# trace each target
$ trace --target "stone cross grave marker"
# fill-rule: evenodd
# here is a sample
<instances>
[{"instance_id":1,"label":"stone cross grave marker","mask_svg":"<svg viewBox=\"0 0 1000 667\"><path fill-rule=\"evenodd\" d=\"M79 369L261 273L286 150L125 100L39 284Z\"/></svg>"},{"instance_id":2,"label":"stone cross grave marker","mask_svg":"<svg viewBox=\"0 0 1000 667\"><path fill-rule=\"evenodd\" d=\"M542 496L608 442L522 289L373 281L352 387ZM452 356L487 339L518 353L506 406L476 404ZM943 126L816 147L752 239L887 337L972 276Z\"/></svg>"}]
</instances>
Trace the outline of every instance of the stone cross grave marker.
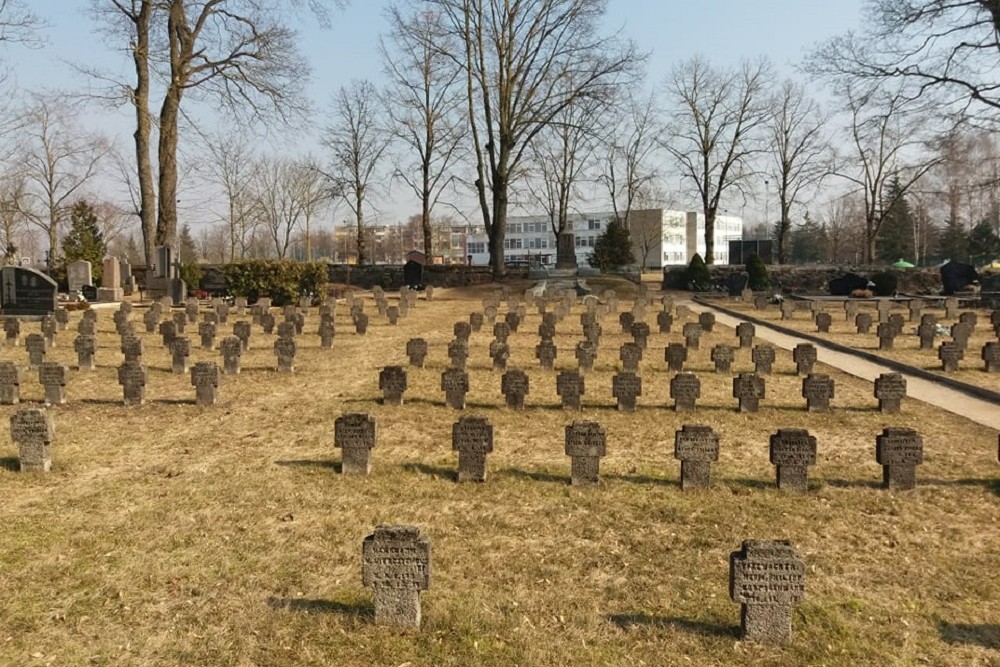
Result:
<instances>
[{"instance_id":1,"label":"stone cross grave marker","mask_svg":"<svg viewBox=\"0 0 1000 667\"><path fill-rule=\"evenodd\" d=\"M233 335L240 340L242 349L242 351L247 351L250 349L251 329L251 323L246 321L238 321L233 324Z\"/></svg>"},{"instance_id":2,"label":"stone cross grave marker","mask_svg":"<svg viewBox=\"0 0 1000 667\"><path fill-rule=\"evenodd\" d=\"M0 404L7 405L19 404L19 391L21 380L21 370L13 361L0 361Z\"/></svg>"},{"instance_id":3,"label":"stone cross grave marker","mask_svg":"<svg viewBox=\"0 0 1000 667\"><path fill-rule=\"evenodd\" d=\"M280 339L294 339L296 334L295 324L291 322L282 322L277 325L277 337Z\"/></svg>"},{"instance_id":4,"label":"stone cross grave marker","mask_svg":"<svg viewBox=\"0 0 1000 667\"><path fill-rule=\"evenodd\" d=\"M638 372L639 368L639 364L643 356L643 350L639 345L633 342L622 343L620 350L620 359L622 363L624 372Z\"/></svg>"},{"instance_id":5,"label":"stone cross grave marker","mask_svg":"<svg viewBox=\"0 0 1000 667\"><path fill-rule=\"evenodd\" d=\"M492 323L495 322L497 315L497 307L493 305L486 305L483 310L483 314L485 319Z\"/></svg>"},{"instance_id":6,"label":"stone cross grave marker","mask_svg":"<svg viewBox=\"0 0 1000 667\"><path fill-rule=\"evenodd\" d=\"M981 351L981 357L985 364L985 372L994 373L1000 372L1000 342L995 341L985 343Z\"/></svg>"},{"instance_id":7,"label":"stone cross grave marker","mask_svg":"<svg viewBox=\"0 0 1000 667\"><path fill-rule=\"evenodd\" d=\"M935 338L937 334L937 325L932 323L922 322L917 328L917 332L920 342L918 347L922 350L933 350L934 348Z\"/></svg>"},{"instance_id":8,"label":"stone cross grave marker","mask_svg":"<svg viewBox=\"0 0 1000 667\"><path fill-rule=\"evenodd\" d=\"M874 396L878 399L880 412L890 414L900 413L901 401L906 397L907 388L906 379L901 373L882 373L874 382Z\"/></svg>"},{"instance_id":9,"label":"stone cross grave marker","mask_svg":"<svg viewBox=\"0 0 1000 667\"><path fill-rule=\"evenodd\" d=\"M113 320L115 327L115 329L119 336L122 335L123 330L130 324L130 317L128 313L122 310L118 310L113 313Z\"/></svg>"},{"instance_id":10,"label":"stone cross grave marker","mask_svg":"<svg viewBox=\"0 0 1000 667\"><path fill-rule=\"evenodd\" d=\"M671 379L669 387L670 397L674 402L674 410L677 412L693 412L696 408L696 402L700 397L700 379L693 373L686 373L682 372L677 374Z\"/></svg>"},{"instance_id":11,"label":"stone cross grave marker","mask_svg":"<svg viewBox=\"0 0 1000 667\"><path fill-rule=\"evenodd\" d=\"M66 392L67 368L57 362L51 361L47 361L39 365L39 383L43 386L44 392L44 401L47 406L52 405L61 405L66 403Z\"/></svg>"},{"instance_id":12,"label":"stone cross grave marker","mask_svg":"<svg viewBox=\"0 0 1000 667\"><path fill-rule=\"evenodd\" d=\"M18 347L21 327L19 319L15 317L8 317L4 319L5 345L8 347Z\"/></svg>"},{"instance_id":13,"label":"stone cross grave marker","mask_svg":"<svg viewBox=\"0 0 1000 667\"><path fill-rule=\"evenodd\" d=\"M923 463L923 442L921 436L912 428L886 427L876 439L876 462L883 466L883 487L892 490L909 490L916 487L916 466Z\"/></svg>"},{"instance_id":14,"label":"stone cross grave marker","mask_svg":"<svg viewBox=\"0 0 1000 667\"><path fill-rule=\"evenodd\" d=\"M780 306L781 316L781 320L792 320L796 309L795 303L787 299L780 302Z\"/></svg>"},{"instance_id":15,"label":"stone cross grave marker","mask_svg":"<svg viewBox=\"0 0 1000 667\"><path fill-rule=\"evenodd\" d=\"M396 325L398 321L400 314L399 308L396 306L391 306L386 309L386 316L390 325Z\"/></svg>"},{"instance_id":16,"label":"stone cross grave marker","mask_svg":"<svg viewBox=\"0 0 1000 667\"><path fill-rule=\"evenodd\" d=\"M636 408L636 398L642 395L642 384L641 377L634 372L624 371L614 375L612 379L612 396L617 399L617 410L627 412L634 412Z\"/></svg>"},{"instance_id":17,"label":"stone cross grave marker","mask_svg":"<svg viewBox=\"0 0 1000 667\"><path fill-rule=\"evenodd\" d=\"M483 313L479 312L475 312L470 314L469 321L472 331L476 332L480 331L484 323L484 317Z\"/></svg>"},{"instance_id":18,"label":"stone cross grave marker","mask_svg":"<svg viewBox=\"0 0 1000 667\"><path fill-rule=\"evenodd\" d=\"M738 412L743 412L754 413L758 411L760 400L766 398L764 378L754 373L742 373L733 378L733 397L739 400Z\"/></svg>"},{"instance_id":19,"label":"stone cross grave marker","mask_svg":"<svg viewBox=\"0 0 1000 667\"><path fill-rule=\"evenodd\" d=\"M448 355L451 367L456 369L463 370L465 369L469 353L469 347L467 342L461 339L453 339L448 346Z\"/></svg>"},{"instance_id":20,"label":"stone cross grave marker","mask_svg":"<svg viewBox=\"0 0 1000 667\"><path fill-rule=\"evenodd\" d=\"M604 429L598 422L577 420L565 427L565 454L571 457L571 485L594 485L599 483L599 472L600 460L606 453L606 434Z\"/></svg>"},{"instance_id":21,"label":"stone cross grave marker","mask_svg":"<svg viewBox=\"0 0 1000 667\"><path fill-rule=\"evenodd\" d=\"M462 321L457 321L453 327L454 338L468 342L471 336L472 328L469 323Z\"/></svg>"},{"instance_id":22,"label":"stone cross grave marker","mask_svg":"<svg viewBox=\"0 0 1000 667\"><path fill-rule=\"evenodd\" d=\"M465 399L466 395L469 390L469 378L467 373L462 369L452 367L446 370L442 373L441 380L441 388L445 393L447 407L460 410L465 408Z\"/></svg>"},{"instance_id":23,"label":"stone cross grave marker","mask_svg":"<svg viewBox=\"0 0 1000 667\"><path fill-rule=\"evenodd\" d=\"M139 363L134 361L125 361L118 367L118 382L123 387L124 405L140 405L144 402L145 388L147 381L147 369Z\"/></svg>"},{"instance_id":24,"label":"stone cross grave marker","mask_svg":"<svg viewBox=\"0 0 1000 667\"><path fill-rule=\"evenodd\" d=\"M908 302L909 320L911 322L919 322L922 315L922 308L923 304L922 300L917 300L915 299Z\"/></svg>"},{"instance_id":25,"label":"stone cross grave marker","mask_svg":"<svg viewBox=\"0 0 1000 667\"><path fill-rule=\"evenodd\" d=\"M921 315L920 324L938 325L938 320L936 315L932 313L928 313Z\"/></svg>"},{"instance_id":26,"label":"stone cross grave marker","mask_svg":"<svg viewBox=\"0 0 1000 667\"><path fill-rule=\"evenodd\" d=\"M33 333L25 336L25 347L29 355L29 369L37 369L44 361L48 346L45 338L41 334Z\"/></svg>"},{"instance_id":27,"label":"stone cross grave marker","mask_svg":"<svg viewBox=\"0 0 1000 667\"><path fill-rule=\"evenodd\" d=\"M657 314L657 322L659 333L670 333L673 325L673 317L670 312L664 311Z\"/></svg>"},{"instance_id":28,"label":"stone cross grave marker","mask_svg":"<svg viewBox=\"0 0 1000 667\"><path fill-rule=\"evenodd\" d=\"M855 321L856 317L859 312L859 305L856 301L852 301L848 299L843 304L845 314L845 318L847 322Z\"/></svg>"},{"instance_id":29,"label":"stone cross grave marker","mask_svg":"<svg viewBox=\"0 0 1000 667\"><path fill-rule=\"evenodd\" d=\"M506 340L495 340L490 343L489 352L492 362L493 369L501 371L506 370L507 364L510 354L510 348Z\"/></svg>"},{"instance_id":30,"label":"stone cross grave marker","mask_svg":"<svg viewBox=\"0 0 1000 667\"><path fill-rule=\"evenodd\" d=\"M197 323L200 307L198 300L193 298L187 300L185 303L184 310L188 323Z\"/></svg>"},{"instance_id":31,"label":"stone cross grave marker","mask_svg":"<svg viewBox=\"0 0 1000 667\"><path fill-rule=\"evenodd\" d=\"M221 370L216 362L202 361L196 363L191 370L191 384L195 387L196 395L196 404L200 406L211 406L216 404L217 400L218 387L221 381Z\"/></svg>"},{"instance_id":32,"label":"stone cross grave marker","mask_svg":"<svg viewBox=\"0 0 1000 667\"><path fill-rule=\"evenodd\" d=\"M832 322L832 315L829 313L824 311L816 314L815 321L818 331L822 333L829 333Z\"/></svg>"},{"instance_id":33,"label":"stone cross grave marker","mask_svg":"<svg viewBox=\"0 0 1000 667\"><path fill-rule=\"evenodd\" d=\"M364 539L362 549L363 573L363 585L373 590L376 625L400 628L419 628L421 623L420 591L428 589L430 584L431 564L431 554L430 543L415 526L401 526L379 525L373 533Z\"/></svg>"},{"instance_id":34,"label":"stone cross grave marker","mask_svg":"<svg viewBox=\"0 0 1000 667\"><path fill-rule=\"evenodd\" d=\"M189 338L185 337L176 337L170 346L172 366L172 372L176 374L183 374L188 372L191 347Z\"/></svg>"},{"instance_id":35,"label":"stone cross grave marker","mask_svg":"<svg viewBox=\"0 0 1000 667\"><path fill-rule=\"evenodd\" d=\"M185 333L187 322L187 317L184 311L180 311L172 313L172 320L175 325L177 334L181 334Z\"/></svg>"},{"instance_id":36,"label":"stone cross grave marker","mask_svg":"<svg viewBox=\"0 0 1000 667\"><path fill-rule=\"evenodd\" d=\"M731 346L723 344L717 344L711 351L711 359L715 366L715 372L723 374L730 372L732 364L734 360L734 351Z\"/></svg>"},{"instance_id":37,"label":"stone cross grave marker","mask_svg":"<svg viewBox=\"0 0 1000 667\"><path fill-rule=\"evenodd\" d=\"M707 333L711 333L713 332L716 319L715 314L711 312L702 312L698 318L698 322L702 330Z\"/></svg>"},{"instance_id":38,"label":"stone cross grave marker","mask_svg":"<svg viewBox=\"0 0 1000 667\"><path fill-rule=\"evenodd\" d=\"M583 332L584 338L592 343L596 348L599 344L602 333L602 325L596 322L592 322L583 327Z\"/></svg>"},{"instance_id":39,"label":"stone cross grave marker","mask_svg":"<svg viewBox=\"0 0 1000 667\"><path fill-rule=\"evenodd\" d=\"M40 324L40 330L43 336L45 337L49 347L56 347L56 336L58 329L58 325L53 315L49 314L42 317Z\"/></svg>"},{"instance_id":40,"label":"stone cross grave marker","mask_svg":"<svg viewBox=\"0 0 1000 667\"><path fill-rule=\"evenodd\" d=\"M512 330L508 322L497 322L493 328L494 339L498 341L505 342L507 341Z\"/></svg>"},{"instance_id":41,"label":"stone cross grave marker","mask_svg":"<svg viewBox=\"0 0 1000 667\"><path fill-rule=\"evenodd\" d=\"M769 303L769 298L765 295L756 295L754 298L754 308L758 311L765 311Z\"/></svg>"},{"instance_id":42,"label":"stone cross grave marker","mask_svg":"<svg viewBox=\"0 0 1000 667\"><path fill-rule=\"evenodd\" d=\"M959 301L957 297L947 297L944 302L945 310L945 319L954 319L958 317L959 305Z\"/></svg>"},{"instance_id":43,"label":"stone cross grave marker","mask_svg":"<svg viewBox=\"0 0 1000 667\"><path fill-rule=\"evenodd\" d=\"M228 375L240 374L240 359L243 349L242 341L237 336L229 336L221 340L219 346L220 351L223 357L223 372Z\"/></svg>"},{"instance_id":44,"label":"stone cross grave marker","mask_svg":"<svg viewBox=\"0 0 1000 667\"><path fill-rule=\"evenodd\" d=\"M730 554L730 598L741 605L741 640L781 645L791 638L792 606L802 601L805 590L805 564L788 541L744 540L740 550Z\"/></svg>"},{"instance_id":45,"label":"stone cross grave marker","mask_svg":"<svg viewBox=\"0 0 1000 667\"><path fill-rule=\"evenodd\" d=\"M69 311L64 307L59 307L54 312L54 316L56 320L58 329L60 331L64 331L67 329L70 317L69 316Z\"/></svg>"},{"instance_id":46,"label":"stone cross grave marker","mask_svg":"<svg viewBox=\"0 0 1000 667\"><path fill-rule=\"evenodd\" d=\"M896 336L902 335L906 323L905 319L900 313L891 313L888 318L887 323L892 326Z\"/></svg>"},{"instance_id":47,"label":"stone cross grave marker","mask_svg":"<svg viewBox=\"0 0 1000 667\"><path fill-rule=\"evenodd\" d=\"M802 380L802 396L807 400L807 411L812 412L829 412L830 408L830 402L835 396L835 384L833 379L829 375L823 374L815 374L811 373Z\"/></svg>"},{"instance_id":48,"label":"stone cross grave marker","mask_svg":"<svg viewBox=\"0 0 1000 667\"><path fill-rule=\"evenodd\" d=\"M136 362L142 365L144 350L144 344L142 339L135 335L123 337L120 342L120 350L123 355L123 360Z\"/></svg>"},{"instance_id":49,"label":"stone cross grave marker","mask_svg":"<svg viewBox=\"0 0 1000 667\"><path fill-rule=\"evenodd\" d=\"M331 318L322 318L319 323L318 334L320 338L320 345L322 349L332 349L333 341L336 332L334 320Z\"/></svg>"},{"instance_id":50,"label":"stone cross grave marker","mask_svg":"<svg viewBox=\"0 0 1000 667\"><path fill-rule=\"evenodd\" d=\"M515 310L507 312L503 321L508 325L510 333L516 333L520 325L522 319L520 313Z\"/></svg>"},{"instance_id":51,"label":"stone cross grave marker","mask_svg":"<svg viewBox=\"0 0 1000 667\"><path fill-rule=\"evenodd\" d=\"M736 326L736 333L739 340L739 347L743 349L749 349L753 347L753 340L755 336L755 326L749 322L742 322Z\"/></svg>"},{"instance_id":52,"label":"stone cross grave marker","mask_svg":"<svg viewBox=\"0 0 1000 667\"><path fill-rule=\"evenodd\" d=\"M665 347L664 357L670 371L675 372L682 372L684 364L688 356L688 351L686 346L678 343L670 343Z\"/></svg>"},{"instance_id":53,"label":"stone cross grave marker","mask_svg":"<svg viewBox=\"0 0 1000 667\"><path fill-rule=\"evenodd\" d=\"M20 408L10 418L10 426L11 440L18 445L20 472L49 472L51 468L51 444L55 436L54 420L52 414L43 409L35 408Z\"/></svg>"},{"instance_id":54,"label":"stone cross grave marker","mask_svg":"<svg viewBox=\"0 0 1000 667\"><path fill-rule=\"evenodd\" d=\"M143 315L143 321L147 333L156 333L158 325L160 324L160 313L150 307Z\"/></svg>"},{"instance_id":55,"label":"stone cross grave marker","mask_svg":"<svg viewBox=\"0 0 1000 667\"><path fill-rule=\"evenodd\" d=\"M273 347L277 360L277 372L294 372L295 367L294 363L297 350L297 344L294 338L279 338L273 342Z\"/></svg>"},{"instance_id":56,"label":"stone cross grave marker","mask_svg":"<svg viewBox=\"0 0 1000 667\"><path fill-rule=\"evenodd\" d=\"M355 315L353 319L355 325L356 335L366 335L369 323L369 318L367 314L360 312Z\"/></svg>"},{"instance_id":57,"label":"stone cross grave marker","mask_svg":"<svg viewBox=\"0 0 1000 667\"><path fill-rule=\"evenodd\" d=\"M972 332L972 328L969 324L961 322L952 325L950 332L954 343L964 351L968 346L968 342Z\"/></svg>"},{"instance_id":58,"label":"stone cross grave marker","mask_svg":"<svg viewBox=\"0 0 1000 667\"><path fill-rule=\"evenodd\" d=\"M857 334L869 334L873 323L873 319L871 314L866 312L860 312L855 317L855 323Z\"/></svg>"},{"instance_id":59,"label":"stone cross grave marker","mask_svg":"<svg viewBox=\"0 0 1000 667\"><path fill-rule=\"evenodd\" d=\"M164 321L159 324L159 332L161 336L162 343L165 348L169 349L177 335L177 331L176 324L171 321Z\"/></svg>"},{"instance_id":60,"label":"stone cross grave marker","mask_svg":"<svg viewBox=\"0 0 1000 667\"><path fill-rule=\"evenodd\" d=\"M342 449L342 462L341 473L346 475L353 474L368 475L371 470L371 451L376 444L377 430L376 423L373 417L366 413L345 413L338 417L335 422L334 447Z\"/></svg>"},{"instance_id":61,"label":"stone cross grave marker","mask_svg":"<svg viewBox=\"0 0 1000 667\"><path fill-rule=\"evenodd\" d=\"M396 365L391 365L383 368L380 373L379 378L379 388L383 395L383 404L398 406L403 404L403 395L407 387L407 375L405 370L402 366Z\"/></svg>"},{"instance_id":62,"label":"stone cross grave marker","mask_svg":"<svg viewBox=\"0 0 1000 667\"><path fill-rule=\"evenodd\" d=\"M428 351L428 345L426 340L422 338L414 338L407 341L406 352L408 357L410 366L419 368L423 368Z\"/></svg>"},{"instance_id":63,"label":"stone cross grave marker","mask_svg":"<svg viewBox=\"0 0 1000 667\"><path fill-rule=\"evenodd\" d=\"M771 464L776 466L776 479L778 488L784 490L806 492L808 482L808 467L816 464L817 446L816 438L810 435L806 429L780 429L770 436L770 446L769 455Z\"/></svg>"},{"instance_id":64,"label":"stone cross grave marker","mask_svg":"<svg viewBox=\"0 0 1000 667\"><path fill-rule=\"evenodd\" d=\"M957 372L959 369L959 363L964 357L964 350L954 342L944 342L939 346L938 353L938 357L942 364L943 371L948 372Z\"/></svg>"},{"instance_id":65,"label":"stone cross grave marker","mask_svg":"<svg viewBox=\"0 0 1000 667\"><path fill-rule=\"evenodd\" d=\"M740 296L740 300L746 303L752 303L754 296L753 291L748 287L744 287L741 291Z\"/></svg>"},{"instance_id":66,"label":"stone cross grave marker","mask_svg":"<svg viewBox=\"0 0 1000 667\"><path fill-rule=\"evenodd\" d=\"M688 349L699 349L700 341L700 337L702 330L701 324L696 323L684 323L682 330L682 334L685 339L685 344Z\"/></svg>"},{"instance_id":67,"label":"stone cross grave marker","mask_svg":"<svg viewBox=\"0 0 1000 667\"><path fill-rule=\"evenodd\" d=\"M630 334L631 327L635 320L635 316L630 312L625 312L619 313L619 322L621 329L621 333L626 334Z\"/></svg>"},{"instance_id":68,"label":"stone cross grave marker","mask_svg":"<svg viewBox=\"0 0 1000 667\"><path fill-rule=\"evenodd\" d=\"M891 303L884 300L878 300L876 303L876 309L878 316L878 323L887 323L891 308Z\"/></svg>"},{"instance_id":69,"label":"stone cross grave marker","mask_svg":"<svg viewBox=\"0 0 1000 667\"><path fill-rule=\"evenodd\" d=\"M78 370L85 371L93 371L96 367L94 357L96 350L96 338L92 335L87 335L79 334L74 341L74 349L77 355L78 363Z\"/></svg>"},{"instance_id":70,"label":"stone cross grave marker","mask_svg":"<svg viewBox=\"0 0 1000 667\"><path fill-rule=\"evenodd\" d=\"M215 346L215 340L217 329L217 324L210 322L200 322L198 330L201 344L201 348L205 350L213 350Z\"/></svg>"},{"instance_id":71,"label":"stone cross grave marker","mask_svg":"<svg viewBox=\"0 0 1000 667\"><path fill-rule=\"evenodd\" d=\"M709 488L711 464L718 461L719 453L719 437L710 426L685 424L681 429L675 432L674 458L681 461L680 483L683 491Z\"/></svg>"},{"instance_id":72,"label":"stone cross grave marker","mask_svg":"<svg viewBox=\"0 0 1000 667\"><path fill-rule=\"evenodd\" d=\"M228 303L223 302L216 305L214 313L217 319L217 323L222 324L227 324L230 312L230 307Z\"/></svg>"},{"instance_id":73,"label":"stone cross grave marker","mask_svg":"<svg viewBox=\"0 0 1000 667\"><path fill-rule=\"evenodd\" d=\"M762 375L767 375L771 374L776 355L775 350L771 345L763 344L759 344L752 349L751 358L755 365L755 373Z\"/></svg>"},{"instance_id":74,"label":"stone cross grave marker","mask_svg":"<svg viewBox=\"0 0 1000 667\"><path fill-rule=\"evenodd\" d=\"M539 324L538 333L541 340L546 341L553 341L556 333L555 324L553 323L543 321Z\"/></svg>"},{"instance_id":75,"label":"stone cross grave marker","mask_svg":"<svg viewBox=\"0 0 1000 667\"><path fill-rule=\"evenodd\" d=\"M527 374L523 371L519 369L511 369L503 374L501 381L501 390L505 397L505 403L508 408L519 410L524 410L524 398L529 392L529 380Z\"/></svg>"},{"instance_id":76,"label":"stone cross grave marker","mask_svg":"<svg viewBox=\"0 0 1000 667\"><path fill-rule=\"evenodd\" d=\"M452 450L458 452L458 482L484 482L486 478L487 455L493 451L493 427L487 418L480 416L465 415L454 424L452 430Z\"/></svg>"},{"instance_id":77,"label":"stone cross grave marker","mask_svg":"<svg viewBox=\"0 0 1000 667\"><path fill-rule=\"evenodd\" d=\"M578 362L579 371L591 371L597 354L597 347L592 341L586 340L578 342L575 349L575 357Z\"/></svg>"},{"instance_id":78,"label":"stone cross grave marker","mask_svg":"<svg viewBox=\"0 0 1000 667\"><path fill-rule=\"evenodd\" d=\"M879 350L889 350L893 349L894 340L897 334L895 326L889 322L884 322L877 325L877 334L879 341Z\"/></svg>"},{"instance_id":79,"label":"stone cross grave marker","mask_svg":"<svg viewBox=\"0 0 1000 667\"><path fill-rule=\"evenodd\" d=\"M661 305L663 312L669 312L673 310L674 306L674 301L672 296L668 295L663 295L660 300Z\"/></svg>"},{"instance_id":80,"label":"stone cross grave marker","mask_svg":"<svg viewBox=\"0 0 1000 667\"><path fill-rule=\"evenodd\" d=\"M630 330L634 343L640 346L640 348L645 349L648 344L648 338L650 334L650 329L648 324L644 322L638 321L633 323Z\"/></svg>"},{"instance_id":81,"label":"stone cross grave marker","mask_svg":"<svg viewBox=\"0 0 1000 667\"><path fill-rule=\"evenodd\" d=\"M581 397L585 392L585 383L584 378L580 372L567 370L560 373L556 379L556 387L557 395L560 396L562 407L565 409L581 410Z\"/></svg>"},{"instance_id":82,"label":"stone cross grave marker","mask_svg":"<svg viewBox=\"0 0 1000 667\"><path fill-rule=\"evenodd\" d=\"M797 374L802 375L807 375L812 372L815 363L817 359L817 353L816 349L813 345L806 343L799 343L793 350L793 360L796 365Z\"/></svg>"},{"instance_id":83,"label":"stone cross grave marker","mask_svg":"<svg viewBox=\"0 0 1000 667\"><path fill-rule=\"evenodd\" d=\"M557 355L557 349L554 343L549 339L543 339L536 347L536 358L539 360L541 368L547 370L553 370L554 366L554 362Z\"/></svg>"}]
</instances>

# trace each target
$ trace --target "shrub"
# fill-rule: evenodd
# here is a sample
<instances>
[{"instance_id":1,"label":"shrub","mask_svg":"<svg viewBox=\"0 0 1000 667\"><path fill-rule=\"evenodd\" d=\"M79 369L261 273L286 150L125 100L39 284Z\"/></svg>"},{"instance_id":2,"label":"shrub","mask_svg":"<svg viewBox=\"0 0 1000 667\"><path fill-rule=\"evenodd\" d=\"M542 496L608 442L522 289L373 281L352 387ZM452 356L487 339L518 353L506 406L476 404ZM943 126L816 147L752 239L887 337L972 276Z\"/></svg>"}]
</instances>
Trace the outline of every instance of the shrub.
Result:
<instances>
[{"instance_id":1,"label":"shrub","mask_svg":"<svg viewBox=\"0 0 1000 667\"><path fill-rule=\"evenodd\" d=\"M180 264L179 270L180 278L185 282L189 295L200 288L199 287L202 275L202 268L196 263Z\"/></svg>"},{"instance_id":2,"label":"shrub","mask_svg":"<svg viewBox=\"0 0 1000 667\"><path fill-rule=\"evenodd\" d=\"M285 260L251 260L227 265L222 268L226 278L229 292L235 296L245 296L251 303L261 297L270 297L274 305L279 306L294 303L299 297L309 295L313 297L314 301L322 302L326 294L327 272L326 264L321 262L308 263Z\"/></svg>"},{"instance_id":3,"label":"shrub","mask_svg":"<svg viewBox=\"0 0 1000 667\"><path fill-rule=\"evenodd\" d=\"M686 279L687 289L691 291L709 291L711 288L711 276L709 270L701 256L696 253L689 264L686 274Z\"/></svg>"},{"instance_id":4,"label":"shrub","mask_svg":"<svg viewBox=\"0 0 1000 667\"><path fill-rule=\"evenodd\" d=\"M748 286L751 290L760 291L765 291L770 289L771 285L769 278L767 267L761 257L755 253L751 253L747 259L746 266L746 270L749 278L748 282Z\"/></svg>"},{"instance_id":5,"label":"shrub","mask_svg":"<svg viewBox=\"0 0 1000 667\"><path fill-rule=\"evenodd\" d=\"M873 275L870 279L874 286L873 290L876 295L881 296L893 296L897 290L897 277L893 272L884 271Z\"/></svg>"},{"instance_id":6,"label":"shrub","mask_svg":"<svg viewBox=\"0 0 1000 667\"><path fill-rule=\"evenodd\" d=\"M628 230L622 222L616 218L611 221L605 231L596 239L593 253L588 256L588 262L592 267L597 268L604 272L610 269L617 269L635 262L635 259Z\"/></svg>"}]
</instances>

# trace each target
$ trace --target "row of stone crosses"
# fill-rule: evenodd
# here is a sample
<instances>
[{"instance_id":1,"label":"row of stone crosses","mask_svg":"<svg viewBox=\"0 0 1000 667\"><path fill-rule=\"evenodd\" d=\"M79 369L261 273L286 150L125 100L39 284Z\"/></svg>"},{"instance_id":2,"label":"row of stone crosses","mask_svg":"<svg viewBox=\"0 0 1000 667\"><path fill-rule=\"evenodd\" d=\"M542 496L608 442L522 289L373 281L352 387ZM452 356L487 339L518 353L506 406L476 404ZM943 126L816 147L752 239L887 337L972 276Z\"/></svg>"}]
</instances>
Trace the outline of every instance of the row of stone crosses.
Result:
<instances>
[{"instance_id":1,"label":"row of stone crosses","mask_svg":"<svg viewBox=\"0 0 1000 667\"><path fill-rule=\"evenodd\" d=\"M942 371L957 372L968 348L969 340L978 325L978 315L971 311L959 312L959 300L950 296L945 302L945 319L959 319L950 327L943 329L934 313L924 313L922 300L915 299L908 302L909 323L920 323L916 328L920 350L935 350L935 339L945 330L952 340L942 342L937 348L937 355L942 364ZM903 334L906 321L902 313L891 313L891 303L880 299L877 303L878 322L875 333L878 339L880 350L892 350L897 337ZM792 320L797 309L796 304L804 304L811 309L818 333L829 333L833 321L832 314L823 310L823 303L817 300L799 301L784 300L781 306L782 320ZM1000 372L1000 309L991 312L990 324L998 340L985 342L980 351L980 357L984 364L986 372ZM875 320L870 312L861 312L859 303L847 299L844 303L844 310L847 321L853 321L858 334L870 334Z\"/></svg>"},{"instance_id":2,"label":"row of stone crosses","mask_svg":"<svg viewBox=\"0 0 1000 667\"><path fill-rule=\"evenodd\" d=\"M805 590L805 563L790 542L782 540L744 540L739 551L731 552L729 562L729 594L734 603L741 604L740 635L744 641L774 644L786 643L790 638L792 627L792 607L803 599ZM379 525L362 542L362 583L372 590L376 624L400 628L419 628L422 619L420 594L431 587L431 542L417 526L395 525Z\"/></svg>"}]
</instances>

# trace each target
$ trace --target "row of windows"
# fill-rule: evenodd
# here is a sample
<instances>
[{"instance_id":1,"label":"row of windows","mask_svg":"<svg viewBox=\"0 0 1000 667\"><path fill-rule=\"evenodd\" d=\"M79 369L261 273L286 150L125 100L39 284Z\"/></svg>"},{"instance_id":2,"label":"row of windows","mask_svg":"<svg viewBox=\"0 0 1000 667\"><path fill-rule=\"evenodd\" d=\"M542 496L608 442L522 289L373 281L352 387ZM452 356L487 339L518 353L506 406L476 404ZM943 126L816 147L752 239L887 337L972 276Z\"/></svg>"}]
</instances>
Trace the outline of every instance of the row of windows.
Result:
<instances>
[{"instance_id":1,"label":"row of windows","mask_svg":"<svg viewBox=\"0 0 1000 667\"><path fill-rule=\"evenodd\" d=\"M507 232L512 234L527 233L543 233L549 231L551 228L548 222L528 222L524 223L509 223L508 226Z\"/></svg>"},{"instance_id":2,"label":"row of windows","mask_svg":"<svg viewBox=\"0 0 1000 667\"><path fill-rule=\"evenodd\" d=\"M591 247L591 248L595 246L596 237L581 237L579 236L575 238L575 245L577 248L586 247Z\"/></svg>"},{"instance_id":3,"label":"row of windows","mask_svg":"<svg viewBox=\"0 0 1000 667\"><path fill-rule=\"evenodd\" d=\"M482 254L486 253L486 242L469 242L467 248L467 252L470 254Z\"/></svg>"}]
</instances>

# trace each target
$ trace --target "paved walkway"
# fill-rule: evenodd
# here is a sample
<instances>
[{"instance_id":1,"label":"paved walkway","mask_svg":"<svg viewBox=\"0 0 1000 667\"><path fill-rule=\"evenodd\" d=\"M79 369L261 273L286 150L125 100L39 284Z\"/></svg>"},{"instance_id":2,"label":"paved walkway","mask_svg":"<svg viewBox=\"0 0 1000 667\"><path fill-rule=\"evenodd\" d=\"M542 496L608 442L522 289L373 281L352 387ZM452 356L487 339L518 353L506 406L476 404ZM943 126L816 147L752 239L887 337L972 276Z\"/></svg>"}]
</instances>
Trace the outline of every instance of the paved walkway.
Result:
<instances>
[{"instance_id":1,"label":"paved walkway","mask_svg":"<svg viewBox=\"0 0 1000 667\"><path fill-rule=\"evenodd\" d=\"M925 379L902 373L906 379L908 397L930 404L1000 431L1000 408L994 404L968 395ZM817 350L817 360L855 376L872 382L882 373L898 372L891 368L875 363L813 343ZM779 332L765 325L755 324L757 337L786 350L791 350L798 344L811 341ZM715 310L689 300L676 300L691 308L694 312L713 311L716 316L716 321L720 324L734 328L743 320Z\"/></svg>"}]
</instances>

